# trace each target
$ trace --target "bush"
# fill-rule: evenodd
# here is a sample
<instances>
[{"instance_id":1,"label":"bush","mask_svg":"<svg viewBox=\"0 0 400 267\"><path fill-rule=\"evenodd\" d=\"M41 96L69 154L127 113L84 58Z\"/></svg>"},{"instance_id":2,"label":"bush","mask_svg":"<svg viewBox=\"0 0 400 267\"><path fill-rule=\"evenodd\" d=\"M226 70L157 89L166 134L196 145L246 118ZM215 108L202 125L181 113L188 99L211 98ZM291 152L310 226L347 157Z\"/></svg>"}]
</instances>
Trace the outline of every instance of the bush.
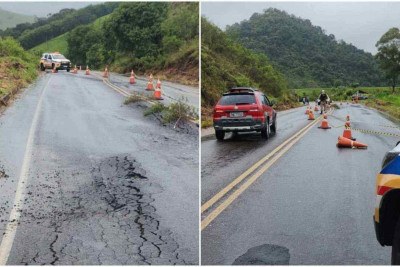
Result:
<instances>
[{"instance_id":1,"label":"bush","mask_svg":"<svg viewBox=\"0 0 400 267\"><path fill-rule=\"evenodd\" d=\"M148 116L153 114L157 114L162 112L167 109L166 108L162 103L158 102L157 103L153 105L149 108L144 111L144 116Z\"/></svg>"},{"instance_id":2,"label":"bush","mask_svg":"<svg viewBox=\"0 0 400 267\"><path fill-rule=\"evenodd\" d=\"M136 94L136 93L132 95L125 99L124 104L127 105L127 104L140 102L145 100L148 98L143 94Z\"/></svg>"},{"instance_id":3,"label":"bush","mask_svg":"<svg viewBox=\"0 0 400 267\"><path fill-rule=\"evenodd\" d=\"M191 119L196 117L197 115L194 108L191 106L187 104L187 100L183 98L182 98L177 102L175 102L169 105L165 115L164 115L163 119L165 123L176 122L179 120L182 121L188 121Z\"/></svg>"}]
</instances>

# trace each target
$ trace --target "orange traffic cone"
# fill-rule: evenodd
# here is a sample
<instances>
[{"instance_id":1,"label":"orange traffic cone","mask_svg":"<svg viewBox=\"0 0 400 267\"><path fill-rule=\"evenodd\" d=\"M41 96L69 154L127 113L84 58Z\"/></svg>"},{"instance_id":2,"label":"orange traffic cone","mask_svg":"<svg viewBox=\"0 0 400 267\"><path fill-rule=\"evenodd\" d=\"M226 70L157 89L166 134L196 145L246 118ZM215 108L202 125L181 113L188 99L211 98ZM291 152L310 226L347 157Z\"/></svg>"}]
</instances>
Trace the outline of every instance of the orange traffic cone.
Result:
<instances>
[{"instance_id":1,"label":"orange traffic cone","mask_svg":"<svg viewBox=\"0 0 400 267\"><path fill-rule=\"evenodd\" d=\"M73 70L73 74L77 74L77 69L76 64Z\"/></svg>"},{"instance_id":2,"label":"orange traffic cone","mask_svg":"<svg viewBox=\"0 0 400 267\"><path fill-rule=\"evenodd\" d=\"M148 91L153 91L154 90L154 86L152 81L148 81L146 89Z\"/></svg>"},{"instance_id":3,"label":"orange traffic cone","mask_svg":"<svg viewBox=\"0 0 400 267\"><path fill-rule=\"evenodd\" d=\"M162 89L161 88L161 83L160 79L158 79L156 84L156 88Z\"/></svg>"},{"instance_id":4,"label":"orange traffic cone","mask_svg":"<svg viewBox=\"0 0 400 267\"><path fill-rule=\"evenodd\" d=\"M136 83L135 79L135 75L133 71L134 70L131 70L131 74L129 82L131 83L129 84L135 84Z\"/></svg>"},{"instance_id":5,"label":"orange traffic cone","mask_svg":"<svg viewBox=\"0 0 400 267\"><path fill-rule=\"evenodd\" d=\"M88 66L87 66L86 70L85 75L90 75L90 70Z\"/></svg>"},{"instance_id":6,"label":"orange traffic cone","mask_svg":"<svg viewBox=\"0 0 400 267\"><path fill-rule=\"evenodd\" d=\"M345 128L343 132L343 135L342 136L351 140L355 141L357 139L353 137L352 134L349 120L348 122L345 123Z\"/></svg>"},{"instance_id":7,"label":"orange traffic cone","mask_svg":"<svg viewBox=\"0 0 400 267\"><path fill-rule=\"evenodd\" d=\"M305 112L306 115L310 114L309 113L309 107L307 105L307 108Z\"/></svg>"},{"instance_id":8,"label":"orange traffic cone","mask_svg":"<svg viewBox=\"0 0 400 267\"><path fill-rule=\"evenodd\" d=\"M314 120L315 119L313 111L310 109L308 115L308 120Z\"/></svg>"},{"instance_id":9,"label":"orange traffic cone","mask_svg":"<svg viewBox=\"0 0 400 267\"><path fill-rule=\"evenodd\" d=\"M157 87L156 88L154 92L154 98L157 100L163 100L162 96L161 95L161 88Z\"/></svg>"},{"instance_id":10,"label":"orange traffic cone","mask_svg":"<svg viewBox=\"0 0 400 267\"><path fill-rule=\"evenodd\" d=\"M346 117L346 121L350 121L350 116L348 114Z\"/></svg>"},{"instance_id":11,"label":"orange traffic cone","mask_svg":"<svg viewBox=\"0 0 400 267\"><path fill-rule=\"evenodd\" d=\"M108 78L109 76L108 68L106 66L105 68L105 72L104 70L103 76L104 78Z\"/></svg>"},{"instance_id":12,"label":"orange traffic cone","mask_svg":"<svg viewBox=\"0 0 400 267\"><path fill-rule=\"evenodd\" d=\"M149 81L153 82L153 76L154 75L150 74L149 79Z\"/></svg>"},{"instance_id":13,"label":"orange traffic cone","mask_svg":"<svg viewBox=\"0 0 400 267\"><path fill-rule=\"evenodd\" d=\"M324 129L331 129L331 128L328 123L328 120L325 118L324 118L321 123L321 125L317 128Z\"/></svg>"},{"instance_id":14,"label":"orange traffic cone","mask_svg":"<svg viewBox=\"0 0 400 267\"><path fill-rule=\"evenodd\" d=\"M314 109L315 112L319 111L319 109L317 105L316 105Z\"/></svg>"},{"instance_id":15,"label":"orange traffic cone","mask_svg":"<svg viewBox=\"0 0 400 267\"><path fill-rule=\"evenodd\" d=\"M369 147L365 144L358 142L352 140L341 136L339 136L338 139L337 147L342 148L366 148Z\"/></svg>"}]
</instances>

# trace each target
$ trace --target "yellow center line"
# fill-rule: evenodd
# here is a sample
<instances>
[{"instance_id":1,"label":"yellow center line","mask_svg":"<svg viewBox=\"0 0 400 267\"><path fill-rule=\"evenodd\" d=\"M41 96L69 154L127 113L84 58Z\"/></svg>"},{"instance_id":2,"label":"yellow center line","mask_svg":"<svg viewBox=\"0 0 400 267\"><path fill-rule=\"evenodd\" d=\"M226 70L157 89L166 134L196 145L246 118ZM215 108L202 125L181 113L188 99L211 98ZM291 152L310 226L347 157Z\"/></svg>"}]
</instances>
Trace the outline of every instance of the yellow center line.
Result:
<instances>
[{"instance_id":1,"label":"yellow center line","mask_svg":"<svg viewBox=\"0 0 400 267\"><path fill-rule=\"evenodd\" d=\"M267 163L259 170L254 174L241 186L224 201L209 214L205 219L201 221L201 230L205 229L220 213L224 210L267 170L298 141L323 117L321 116L311 123L307 125L295 135L290 138L283 143L262 159L252 166L245 172L237 178L208 201L200 208L202 213L214 204L234 187L244 179L251 173L255 170L267 160L273 157L272 160Z\"/></svg>"},{"instance_id":2,"label":"yellow center line","mask_svg":"<svg viewBox=\"0 0 400 267\"><path fill-rule=\"evenodd\" d=\"M201 211L202 213L208 209L213 205L222 197L239 183L250 174L260 166L266 161L269 159L281 149L294 139L300 134L308 128L306 127L310 127L316 123L316 121L320 120L321 116L315 121L313 122L308 124L302 129L294 135L288 139L280 145L267 155L252 166L242 174L239 176L229 184L210 199L201 206Z\"/></svg>"}]
</instances>

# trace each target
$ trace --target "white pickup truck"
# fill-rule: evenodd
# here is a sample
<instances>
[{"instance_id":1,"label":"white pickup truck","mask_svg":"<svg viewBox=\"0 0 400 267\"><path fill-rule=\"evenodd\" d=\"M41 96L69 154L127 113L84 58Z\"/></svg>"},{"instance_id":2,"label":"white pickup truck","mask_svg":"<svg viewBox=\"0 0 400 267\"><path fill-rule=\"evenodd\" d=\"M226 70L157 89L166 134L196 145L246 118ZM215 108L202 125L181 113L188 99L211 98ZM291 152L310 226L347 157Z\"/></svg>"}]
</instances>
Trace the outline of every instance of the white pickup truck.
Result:
<instances>
[{"instance_id":1,"label":"white pickup truck","mask_svg":"<svg viewBox=\"0 0 400 267\"><path fill-rule=\"evenodd\" d=\"M57 70L65 70L69 72L71 68L71 62L64 56L58 52L53 52L55 53L44 53L41 58L40 63L40 68L43 72L47 69L51 69L55 68Z\"/></svg>"}]
</instances>

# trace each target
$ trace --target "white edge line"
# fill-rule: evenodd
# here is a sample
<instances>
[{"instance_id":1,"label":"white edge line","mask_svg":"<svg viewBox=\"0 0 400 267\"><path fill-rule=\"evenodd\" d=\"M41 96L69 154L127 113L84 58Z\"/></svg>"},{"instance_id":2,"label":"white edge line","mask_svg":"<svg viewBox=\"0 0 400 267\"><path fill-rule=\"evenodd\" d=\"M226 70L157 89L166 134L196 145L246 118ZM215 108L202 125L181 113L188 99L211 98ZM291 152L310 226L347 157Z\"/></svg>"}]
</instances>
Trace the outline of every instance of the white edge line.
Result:
<instances>
[{"instance_id":1,"label":"white edge line","mask_svg":"<svg viewBox=\"0 0 400 267\"><path fill-rule=\"evenodd\" d=\"M0 265L6 265L12 248L16 233L19 219L21 215L21 205L25 195L25 187L27 183L30 164L31 160L34 136L36 130L41 108L43 96L49 83L51 79L51 75L40 95L39 99L28 135L28 138L22 165L19 179L16 191L12 211L11 209L9 220L6 227L0 246Z\"/></svg>"}]
</instances>

